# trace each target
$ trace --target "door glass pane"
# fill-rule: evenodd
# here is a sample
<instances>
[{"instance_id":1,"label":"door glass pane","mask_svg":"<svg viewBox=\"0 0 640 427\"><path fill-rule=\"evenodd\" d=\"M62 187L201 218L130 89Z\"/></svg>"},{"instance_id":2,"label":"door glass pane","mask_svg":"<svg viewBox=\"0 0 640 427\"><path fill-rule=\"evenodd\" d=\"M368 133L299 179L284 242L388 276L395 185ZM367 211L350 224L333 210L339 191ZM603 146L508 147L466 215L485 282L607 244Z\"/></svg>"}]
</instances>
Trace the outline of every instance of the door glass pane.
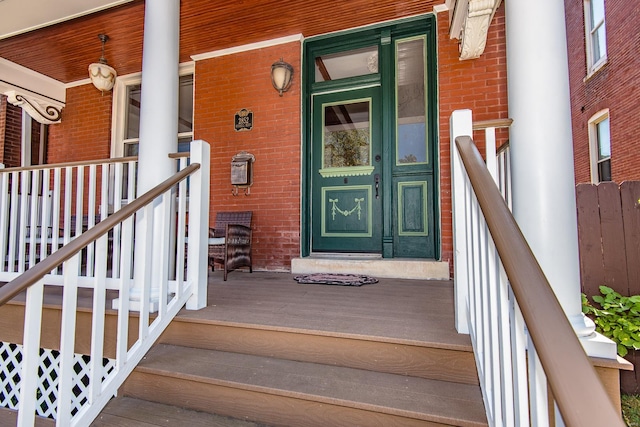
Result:
<instances>
[{"instance_id":1,"label":"door glass pane","mask_svg":"<svg viewBox=\"0 0 640 427\"><path fill-rule=\"evenodd\" d=\"M608 159L598 163L598 174L599 182L607 181L611 181L611 164L610 159Z\"/></svg>"},{"instance_id":2,"label":"door glass pane","mask_svg":"<svg viewBox=\"0 0 640 427\"><path fill-rule=\"evenodd\" d=\"M318 82L334 80L371 74L376 74L378 71L378 49L376 45L368 47L342 52L319 56L315 58L315 81Z\"/></svg>"},{"instance_id":3,"label":"door glass pane","mask_svg":"<svg viewBox=\"0 0 640 427\"><path fill-rule=\"evenodd\" d=\"M590 20L587 25L589 26L589 31L591 35L592 62L595 63L606 55L606 39L604 1L602 0L593 0L589 2L590 12Z\"/></svg>"},{"instance_id":4,"label":"door glass pane","mask_svg":"<svg viewBox=\"0 0 640 427\"><path fill-rule=\"evenodd\" d=\"M591 33L591 40L593 60L594 64L596 62L604 56L606 52L606 40L605 27L603 22L600 26Z\"/></svg>"},{"instance_id":5,"label":"door glass pane","mask_svg":"<svg viewBox=\"0 0 640 427\"><path fill-rule=\"evenodd\" d=\"M124 145L124 155L125 157L134 156L138 156L138 151L139 145L137 141L136 142L126 143Z\"/></svg>"},{"instance_id":6,"label":"door glass pane","mask_svg":"<svg viewBox=\"0 0 640 427\"><path fill-rule=\"evenodd\" d=\"M592 29L599 25L600 22L604 20L605 15L604 14L604 0L590 0L591 16L591 27Z\"/></svg>"},{"instance_id":7,"label":"door glass pane","mask_svg":"<svg viewBox=\"0 0 640 427\"><path fill-rule=\"evenodd\" d=\"M191 139L193 128L193 75L180 76L179 85L179 103L178 130L179 134L191 134L179 136L178 143L178 151L188 151ZM127 108L125 134L124 149L124 156L138 156L139 123L140 119L140 101L141 85L137 84L127 87Z\"/></svg>"},{"instance_id":8,"label":"door glass pane","mask_svg":"<svg viewBox=\"0 0 640 427\"><path fill-rule=\"evenodd\" d=\"M189 152L190 150L190 144L192 140L192 136L187 136L185 137L179 137L178 140L178 152Z\"/></svg>"},{"instance_id":9,"label":"door glass pane","mask_svg":"<svg viewBox=\"0 0 640 427\"><path fill-rule=\"evenodd\" d=\"M610 138L609 118L605 119L597 124L598 152L598 160L602 160L611 157Z\"/></svg>"},{"instance_id":10,"label":"door glass pane","mask_svg":"<svg viewBox=\"0 0 640 427\"><path fill-rule=\"evenodd\" d=\"M323 140L324 153L323 168L329 168L360 166L370 166L370 143L371 139L370 128L370 100L363 100L350 103L342 103L323 106Z\"/></svg>"},{"instance_id":11,"label":"door glass pane","mask_svg":"<svg viewBox=\"0 0 640 427\"><path fill-rule=\"evenodd\" d=\"M192 132L193 128L193 75L186 75L181 77L180 76L179 91L179 116L178 131L179 133Z\"/></svg>"},{"instance_id":12,"label":"door glass pane","mask_svg":"<svg viewBox=\"0 0 640 427\"><path fill-rule=\"evenodd\" d=\"M125 139L134 139L139 137L140 106L141 92L141 85L139 84L127 86L127 111L125 129Z\"/></svg>"},{"instance_id":13,"label":"door glass pane","mask_svg":"<svg viewBox=\"0 0 640 427\"><path fill-rule=\"evenodd\" d=\"M397 130L396 134L397 144L396 163L400 165L406 164L427 162L426 121L425 72L425 38L419 38L396 42L396 85Z\"/></svg>"}]
</instances>

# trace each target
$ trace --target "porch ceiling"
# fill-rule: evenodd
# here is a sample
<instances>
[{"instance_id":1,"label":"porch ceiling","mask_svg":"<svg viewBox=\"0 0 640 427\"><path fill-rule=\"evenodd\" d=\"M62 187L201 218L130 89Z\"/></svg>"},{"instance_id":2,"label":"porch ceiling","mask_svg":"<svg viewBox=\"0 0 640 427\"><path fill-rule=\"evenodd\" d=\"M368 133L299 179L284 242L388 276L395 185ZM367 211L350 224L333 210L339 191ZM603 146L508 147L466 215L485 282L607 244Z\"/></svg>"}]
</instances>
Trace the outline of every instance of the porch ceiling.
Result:
<instances>
[{"instance_id":1,"label":"porch ceiling","mask_svg":"<svg viewBox=\"0 0 640 427\"><path fill-rule=\"evenodd\" d=\"M302 34L306 37L377 22L431 12L434 5L443 4L445 0L380 0L374 3L369 0L354 0L347 2L294 0L286 2L270 0L249 0L241 2L213 2L206 0L181 0L181 15L180 62L186 62L193 55L294 34ZM121 76L141 70L144 9L144 0L134 0L123 5L0 40L0 57L11 61L65 83L86 79L88 65L100 58L101 48L97 35L103 32L110 37L105 50L105 57Z\"/></svg>"},{"instance_id":2,"label":"porch ceiling","mask_svg":"<svg viewBox=\"0 0 640 427\"><path fill-rule=\"evenodd\" d=\"M12 18L0 20L0 39L8 37L60 22L106 9L133 0L68 0L55 2L44 0L0 0L0 16Z\"/></svg>"}]
</instances>

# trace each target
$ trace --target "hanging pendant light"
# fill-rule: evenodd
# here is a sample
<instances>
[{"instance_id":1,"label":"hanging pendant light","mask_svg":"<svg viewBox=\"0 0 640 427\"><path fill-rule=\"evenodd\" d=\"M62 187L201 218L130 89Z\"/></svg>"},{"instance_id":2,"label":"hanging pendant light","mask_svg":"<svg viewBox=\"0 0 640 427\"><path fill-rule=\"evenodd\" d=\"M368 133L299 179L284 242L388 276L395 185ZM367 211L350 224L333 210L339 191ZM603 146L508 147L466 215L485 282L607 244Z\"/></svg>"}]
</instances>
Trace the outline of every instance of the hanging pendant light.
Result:
<instances>
[{"instance_id":1,"label":"hanging pendant light","mask_svg":"<svg viewBox=\"0 0 640 427\"><path fill-rule=\"evenodd\" d=\"M110 38L105 34L99 34L98 37L102 43L102 54L99 60L99 62L90 64L88 68L90 78L94 86L103 93L106 91L110 91L113 87L117 76L116 70L112 67L108 65L104 55L105 44Z\"/></svg>"}]
</instances>

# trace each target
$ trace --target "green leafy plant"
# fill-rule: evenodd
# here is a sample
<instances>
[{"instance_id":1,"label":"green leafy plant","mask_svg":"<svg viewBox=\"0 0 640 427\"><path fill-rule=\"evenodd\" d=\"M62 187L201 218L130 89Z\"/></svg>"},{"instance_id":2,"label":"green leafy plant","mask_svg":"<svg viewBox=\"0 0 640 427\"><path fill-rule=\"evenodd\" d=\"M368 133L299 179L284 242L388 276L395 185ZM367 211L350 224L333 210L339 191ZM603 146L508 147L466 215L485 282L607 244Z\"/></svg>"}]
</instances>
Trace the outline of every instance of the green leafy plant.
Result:
<instances>
[{"instance_id":1,"label":"green leafy plant","mask_svg":"<svg viewBox=\"0 0 640 427\"><path fill-rule=\"evenodd\" d=\"M621 402L623 417L624 420L629 427L640 427L640 395L626 395L622 394L621 397Z\"/></svg>"},{"instance_id":2,"label":"green leafy plant","mask_svg":"<svg viewBox=\"0 0 640 427\"><path fill-rule=\"evenodd\" d=\"M607 286L599 286L601 295L592 296L593 301L601 307L599 309L590 303L585 294L582 294L582 311L587 315L593 319L596 325L596 330L612 340L617 344L617 351L620 356L624 356L628 353L628 349L640 349L640 295L636 295L628 297L622 295Z\"/></svg>"}]
</instances>

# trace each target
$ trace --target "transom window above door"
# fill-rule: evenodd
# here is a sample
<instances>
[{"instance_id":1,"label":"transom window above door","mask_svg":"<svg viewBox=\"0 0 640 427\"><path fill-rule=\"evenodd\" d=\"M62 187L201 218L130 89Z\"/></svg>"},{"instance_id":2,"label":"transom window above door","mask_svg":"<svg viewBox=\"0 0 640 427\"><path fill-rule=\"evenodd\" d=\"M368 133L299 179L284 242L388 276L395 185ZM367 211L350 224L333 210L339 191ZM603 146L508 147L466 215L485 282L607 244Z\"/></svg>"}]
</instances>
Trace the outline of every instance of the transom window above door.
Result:
<instances>
[{"instance_id":1,"label":"transom window above door","mask_svg":"<svg viewBox=\"0 0 640 427\"><path fill-rule=\"evenodd\" d=\"M378 73L378 45L355 49L331 54L322 54L315 57L315 82L321 82L361 76Z\"/></svg>"}]
</instances>

